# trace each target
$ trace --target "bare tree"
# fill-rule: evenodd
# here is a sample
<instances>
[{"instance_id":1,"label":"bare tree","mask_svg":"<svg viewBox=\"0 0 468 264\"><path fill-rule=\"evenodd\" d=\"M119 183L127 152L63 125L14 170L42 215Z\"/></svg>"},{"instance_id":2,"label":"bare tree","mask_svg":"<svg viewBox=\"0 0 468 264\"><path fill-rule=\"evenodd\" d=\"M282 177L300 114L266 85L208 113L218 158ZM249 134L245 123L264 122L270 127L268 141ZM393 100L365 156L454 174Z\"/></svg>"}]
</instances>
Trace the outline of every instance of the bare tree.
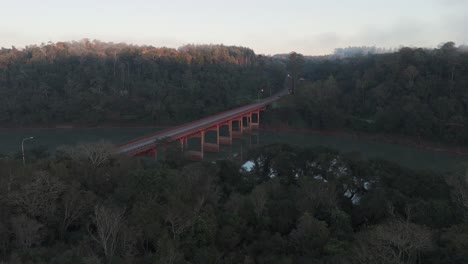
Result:
<instances>
[{"instance_id":1,"label":"bare tree","mask_svg":"<svg viewBox=\"0 0 468 264\"><path fill-rule=\"evenodd\" d=\"M385 223L374 227L357 235L357 242L355 246L354 257L354 262L363 264L372 263L393 264L408 263L416 263L419 252L430 250L433 244L431 232L426 228L410 222L399 219L395 219Z\"/></svg>"},{"instance_id":2,"label":"bare tree","mask_svg":"<svg viewBox=\"0 0 468 264\"><path fill-rule=\"evenodd\" d=\"M40 217L45 218L52 215L56 209L56 201L63 191L65 186L57 179L45 172L41 171L35 173L33 182L25 185L17 192L11 196L11 202L24 210L24 212L33 217Z\"/></svg>"},{"instance_id":3,"label":"bare tree","mask_svg":"<svg viewBox=\"0 0 468 264\"><path fill-rule=\"evenodd\" d=\"M136 228L129 227L128 225L123 225L121 231L120 230L119 248L121 248L122 256L125 256L126 258L130 258L135 256L139 254L138 245L138 239L136 234L139 230Z\"/></svg>"},{"instance_id":4,"label":"bare tree","mask_svg":"<svg viewBox=\"0 0 468 264\"><path fill-rule=\"evenodd\" d=\"M62 146L57 149L63 152L73 160L77 162L89 162L92 166L96 168L104 164L109 161L111 157L114 152L114 148L112 144L103 141L96 143L81 143L74 147L68 146Z\"/></svg>"},{"instance_id":5,"label":"bare tree","mask_svg":"<svg viewBox=\"0 0 468 264\"><path fill-rule=\"evenodd\" d=\"M68 190L66 190L62 198L63 212L63 217L61 225L61 234L62 238L70 225L84 214L88 210L88 206L91 204L94 199L94 195L90 192L82 190L80 190L78 183L73 183Z\"/></svg>"},{"instance_id":6,"label":"bare tree","mask_svg":"<svg viewBox=\"0 0 468 264\"><path fill-rule=\"evenodd\" d=\"M172 203L167 208L166 216L165 218L166 222L168 222L170 226L170 230L173 236L173 239L176 240L181 234L192 226L194 218L193 212L188 208L184 208L176 206Z\"/></svg>"},{"instance_id":7,"label":"bare tree","mask_svg":"<svg viewBox=\"0 0 468 264\"><path fill-rule=\"evenodd\" d=\"M124 211L126 210L120 209L107 207L103 205L96 205L94 211L93 221L95 229L93 231L88 225L88 228L91 238L97 242L102 248L106 259L110 262L114 254L118 244L119 235L123 224L124 218Z\"/></svg>"}]
</instances>

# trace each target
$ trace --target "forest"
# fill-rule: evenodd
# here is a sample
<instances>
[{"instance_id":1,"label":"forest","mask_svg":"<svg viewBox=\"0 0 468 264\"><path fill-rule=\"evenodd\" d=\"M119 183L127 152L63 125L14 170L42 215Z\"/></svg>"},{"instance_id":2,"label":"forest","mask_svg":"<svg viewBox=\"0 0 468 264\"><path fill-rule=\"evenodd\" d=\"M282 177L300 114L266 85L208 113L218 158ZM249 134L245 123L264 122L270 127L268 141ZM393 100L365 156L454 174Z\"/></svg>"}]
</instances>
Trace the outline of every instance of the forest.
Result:
<instances>
[{"instance_id":1,"label":"forest","mask_svg":"<svg viewBox=\"0 0 468 264\"><path fill-rule=\"evenodd\" d=\"M347 130L410 136L416 140L421 139L459 145L468 146L468 74L468 49L464 46L457 47L454 42L449 42L436 49L408 48L401 48L398 52L382 54L364 54L338 59L333 56L327 58L303 59L300 75L304 78L299 84L295 95L284 102L274 115L285 123L295 126L303 126L327 130Z\"/></svg>"},{"instance_id":2,"label":"forest","mask_svg":"<svg viewBox=\"0 0 468 264\"><path fill-rule=\"evenodd\" d=\"M187 45L177 49L109 43L85 39L81 41L52 43L28 46L24 49L4 48L0 49L0 125L13 127L24 126L49 126L65 124L89 125L108 124L137 124L166 125L177 124L209 115L265 97L282 88L286 74L284 64L267 57L255 54L251 49L240 47L217 45Z\"/></svg>"},{"instance_id":3,"label":"forest","mask_svg":"<svg viewBox=\"0 0 468 264\"><path fill-rule=\"evenodd\" d=\"M170 152L165 162L114 155L108 142L61 147L52 155L39 151L27 151L28 161L24 167L20 156L0 158L0 263L84 263L172 263L176 264L201 263L265 263L280 264L313 263L380 263L385 264L416 263L468 263L468 176L463 173L439 174L407 169L386 161L364 159L357 153L341 153L325 148L309 149L278 144L264 146L250 151L248 158L254 165L247 169L237 161L226 160L214 162L196 163L184 161L178 152Z\"/></svg>"},{"instance_id":4,"label":"forest","mask_svg":"<svg viewBox=\"0 0 468 264\"><path fill-rule=\"evenodd\" d=\"M468 146L468 48L448 42L435 49L411 48L405 47L395 52L374 47L350 47L336 50L334 55L322 57L310 57L295 53L272 56L257 55L249 48L218 45L187 45L177 49L109 43L85 39L77 42L60 42L29 46L21 50L14 48L0 50L0 124L4 127L71 125L172 125L190 121L266 97L288 86L295 86L295 95L283 100L279 108L272 112L270 121L325 130L346 130L395 135L406 135L412 138ZM287 82L286 75L292 76L292 84Z\"/></svg>"},{"instance_id":5,"label":"forest","mask_svg":"<svg viewBox=\"0 0 468 264\"><path fill-rule=\"evenodd\" d=\"M246 159L253 164L251 168L243 166L245 160L220 160L213 162L188 162L176 148L169 148L166 159L161 161L115 154L113 145L105 141L60 147L53 151L39 148L26 150L27 162L23 162L21 153L0 157L0 263L20 264L24 263L89 264L109 263L220 264L290 264L303 263L332 264L468 263L468 171L441 173L412 170L384 160L362 158L360 153L342 153L323 147L309 148L279 144L268 145L251 149ZM398 52L309 59L293 52L288 58L261 56L246 48L218 45L189 45L176 49L108 43L84 40L77 42L62 42L0 50L0 126L44 126L62 124L173 124L191 120L257 100L288 86L293 93L268 112L266 121L329 130L347 130L408 135L412 137L462 145L468 145L468 53L450 41L436 49L402 48Z\"/></svg>"}]
</instances>

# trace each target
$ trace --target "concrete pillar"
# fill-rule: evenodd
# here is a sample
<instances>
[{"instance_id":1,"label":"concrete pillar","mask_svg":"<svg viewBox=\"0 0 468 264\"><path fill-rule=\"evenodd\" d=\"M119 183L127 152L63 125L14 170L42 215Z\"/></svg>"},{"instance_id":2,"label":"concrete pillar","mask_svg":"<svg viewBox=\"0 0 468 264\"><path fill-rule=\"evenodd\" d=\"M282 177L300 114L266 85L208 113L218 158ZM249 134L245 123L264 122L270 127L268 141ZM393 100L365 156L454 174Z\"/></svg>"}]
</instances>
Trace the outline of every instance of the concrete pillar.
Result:
<instances>
[{"instance_id":1,"label":"concrete pillar","mask_svg":"<svg viewBox=\"0 0 468 264\"><path fill-rule=\"evenodd\" d=\"M243 128L242 131L244 132L248 132L246 133L250 132L250 114L247 115L242 117L242 124L245 117L245 127L243 124Z\"/></svg>"},{"instance_id":2,"label":"concrete pillar","mask_svg":"<svg viewBox=\"0 0 468 264\"><path fill-rule=\"evenodd\" d=\"M193 160L203 160L204 156L204 130L200 131L195 134L188 136L186 142L188 143L188 138L200 138L200 150L194 150L196 151L190 150L188 148L188 144L187 145L187 149L185 153L185 155L188 159Z\"/></svg>"},{"instance_id":3,"label":"concrete pillar","mask_svg":"<svg viewBox=\"0 0 468 264\"><path fill-rule=\"evenodd\" d=\"M219 125L215 126L217 127L210 128L206 131L205 135L210 131L215 131L216 133L216 139L215 143L209 142L207 142L206 138L204 141L204 151L209 152L219 152Z\"/></svg>"},{"instance_id":4,"label":"concrete pillar","mask_svg":"<svg viewBox=\"0 0 468 264\"><path fill-rule=\"evenodd\" d=\"M241 134L242 136L243 130L243 125L244 127L243 122L243 117L241 117L239 123L240 121L240 126L239 126Z\"/></svg>"},{"instance_id":5,"label":"concrete pillar","mask_svg":"<svg viewBox=\"0 0 468 264\"><path fill-rule=\"evenodd\" d=\"M157 148L155 147L145 152L144 155L145 156L153 157L156 161L157 159Z\"/></svg>"},{"instance_id":6,"label":"concrete pillar","mask_svg":"<svg viewBox=\"0 0 468 264\"><path fill-rule=\"evenodd\" d=\"M184 152L185 147L184 146L184 142L185 142L184 138L180 138L179 140L182 153L183 152Z\"/></svg>"},{"instance_id":7,"label":"concrete pillar","mask_svg":"<svg viewBox=\"0 0 468 264\"><path fill-rule=\"evenodd\" d=\"M204 157L204 142L205 144L204 136L205 132L202 130L201 132L200 130L201 140L201 158L203 161Z\"/></svg>"},{"instance_id":8,"label":"concrete pillar","mask_svg":"<svg viewBox=\"0 0 468 264\"><path fill-rule=\"evenodd\" d=\"M243 133L243 122L242 117L231 121L231 130L232 138L241 138ZM234 130L232 127L234 122L237 122L239 124L238 127L239 130Z\"/></svg>"},{"instance_id":9,"label":"concrete pillar","mask_svg":"<svg viewBox=\"0 0 468 264\"><path fill-rule=\"evenodd\" d=\"M225 126L228 126L228 131L229 135L227 136L219 136L219 144L226 145L231 145L232 143L232 121L230 121L226 124L222 124L224 125L220 126L218 130Z\"/></svg>"},{"instance_id":10,"label":"concrete pillar","mask_svg":"<svg viewBox=\"0 0 468 264\"><path fill-rule=\"evenodd\" d=\"M258 109L257 111L252 113L252 117L251 128L254 129L258 129L259 127L260 116L260 112Z\"/></svg>"}]
</instances>

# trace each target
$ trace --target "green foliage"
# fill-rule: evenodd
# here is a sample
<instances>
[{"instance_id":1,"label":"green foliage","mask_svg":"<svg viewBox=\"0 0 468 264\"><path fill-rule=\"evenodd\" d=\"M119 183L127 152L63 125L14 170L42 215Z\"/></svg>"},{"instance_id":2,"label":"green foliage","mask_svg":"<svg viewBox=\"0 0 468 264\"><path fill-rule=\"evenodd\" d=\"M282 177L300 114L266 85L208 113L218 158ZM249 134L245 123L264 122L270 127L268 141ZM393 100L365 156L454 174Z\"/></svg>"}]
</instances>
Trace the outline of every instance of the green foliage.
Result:
<instances>
[{"instance_id":1,"label":"green foliage","mask_svg":"<svg viewBox=\"0 0 468 264\"><path fill-rule=\"evenodd\" d=\"M456 47L452 41L437 49L403 48L393 53L368 55L338 59L334 57L324 59L306 60L302 76L306 79L298 84L294 98L283 101L283 108L273 114L288 124L301 123L298 121L291 123L291 119L302 119L308 127L322 129L350 129L359 131L408 135L418 139L422 138L449 143L468 144L468 78L465 73L468 68L468 52Z\"/></svg>"},{"instance_id":2,"label":"green foliage","mask_svg":"<svg viewBox=\"0 0 468 264\"><path fill-rule=\"evenodd\" d=\"M303 70L304 60L303 54L299 54L295 52L293 52L289 54L288 60L287 69L289 73L288 77L291 79L291 92L294 93L296 86L297 82L298 82Z\"/></svg>"},{"instance_id":3,"label":"green foliage","mask_svg":"<svg viewBox=\"0 0 468 264\"><path fill-rule=\"evenodd\" d=\"M440 263L463 263L468 261L468 252L465 250L468 246L468 223L464 223L459 225L455 225L449 228L442 231L438 242L440 245L440 255L441 259Z\"/></svg>"},{"instance_id":4,"label":"green foliage","mask_svg":"<svg viewBox=\"0 0 468 264\"><path fill-rule=\"evenodd\" d=\"M307 149L279 144L254 149L248 156L255 166L250 171L242 170L240 164L227 161L212 163L167 162L145 163L140 160L106 153L104 162L97 164L90 161L84 154L82 145L64 148L65 152L38 159L24 168L20 160L0 159L0 261L11 263L354 263L466 263L466 242L468 234L462 199L468 193L463 184L452 185L461 179L425 172L416 172L385 161L365 160L354 154L344 155L329 149ZM85 146L96 151L105 149L102 143Z\"/></svg>"},{"instance_id":5,"label":"green foliage","mask_svg":"<svg viewBox=\"0 0 468 264\"><path fill-rule=\"evenodd\" d=\"M240 47L217 45L186 46L176 49L107 43L85 39L79 42L60 42L27 47L22 50L1 48L0 53L0 124L16 126L21 125L47 125L69 123L89 124L110 123L120 123L173 124L195 119L250 102L258 97L258 89L263 88L273 92L282 88L285 71L284 64L268 57L254 55L252 50Z\"/></svg>"}]
</instances>

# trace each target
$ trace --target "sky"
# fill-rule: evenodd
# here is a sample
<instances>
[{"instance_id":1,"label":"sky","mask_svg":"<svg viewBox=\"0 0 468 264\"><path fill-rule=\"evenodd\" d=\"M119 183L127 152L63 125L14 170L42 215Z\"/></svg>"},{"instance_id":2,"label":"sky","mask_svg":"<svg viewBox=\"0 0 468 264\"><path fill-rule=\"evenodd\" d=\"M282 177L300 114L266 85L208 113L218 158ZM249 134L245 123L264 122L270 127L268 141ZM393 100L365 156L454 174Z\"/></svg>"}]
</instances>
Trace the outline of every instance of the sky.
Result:
<instances>
[{"instance_id":1,"label":"sky","mask_svg":"<svg viewBox=\"0 0 468 264\"><path fill-rule=\"evenodd\" d=\"M186 44L220 44L242 46L251 48L258 54L270 54L287 53L294 51L307 55L320 55L332 53L335 48L354 46L373 46L391 48L397 48L401 46L424 47L435 47L444 42L453 41L457 44L468 44L468 0L282 0L239 0L233 1L215 0L86 0L0 0L1 11L0 22L0 47L23 47L27 45L63 41L79 40L85 38L111 42L125 42L130 44L172 47L176 48Z\"/></svg>"}]
</instances>

